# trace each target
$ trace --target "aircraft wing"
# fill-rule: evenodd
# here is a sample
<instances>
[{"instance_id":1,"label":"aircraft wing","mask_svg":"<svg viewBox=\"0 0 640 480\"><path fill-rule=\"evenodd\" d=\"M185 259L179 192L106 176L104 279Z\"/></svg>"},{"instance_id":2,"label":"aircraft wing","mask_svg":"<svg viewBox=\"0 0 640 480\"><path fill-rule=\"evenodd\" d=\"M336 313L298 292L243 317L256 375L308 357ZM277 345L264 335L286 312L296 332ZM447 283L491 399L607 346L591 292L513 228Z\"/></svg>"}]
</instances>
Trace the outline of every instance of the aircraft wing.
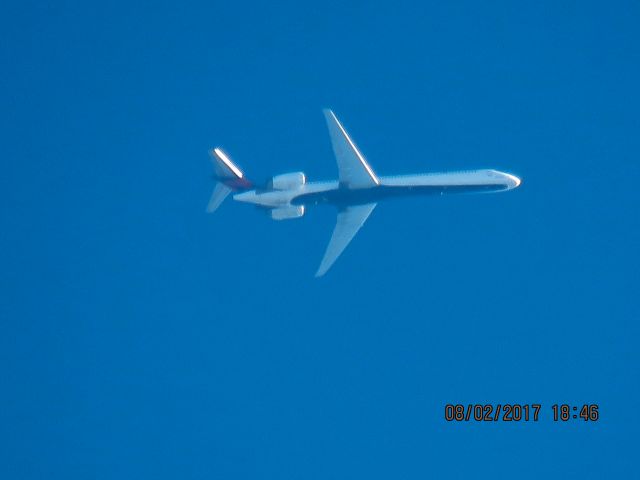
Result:
<instances>
[{"instance_id":1,"label":"aircraft wing","mask_svg":"<svg viewBox=\"0 0 640 480\"><path fill-rule=\"evenodd\" d=\"M339 212L337 218L337 222L327 249L321 263L315 276L319 277L325 274L341 254L367 219L375 207L376 203L352 206L347 207Z\"/></svg>"},{"instance_id":2,"label":"aircraft wing","mask_svg":"<svg viewBox=\"0 0 640 480\"><path fill-rule=\"evenodd\" d=\"M339 180L340 184L352 189L375 187L380 184L378 178L336 117L334 113L328 109L323 110L327 123L335 156L337 161L339 172Z\"/></svg>"}]
</instances>

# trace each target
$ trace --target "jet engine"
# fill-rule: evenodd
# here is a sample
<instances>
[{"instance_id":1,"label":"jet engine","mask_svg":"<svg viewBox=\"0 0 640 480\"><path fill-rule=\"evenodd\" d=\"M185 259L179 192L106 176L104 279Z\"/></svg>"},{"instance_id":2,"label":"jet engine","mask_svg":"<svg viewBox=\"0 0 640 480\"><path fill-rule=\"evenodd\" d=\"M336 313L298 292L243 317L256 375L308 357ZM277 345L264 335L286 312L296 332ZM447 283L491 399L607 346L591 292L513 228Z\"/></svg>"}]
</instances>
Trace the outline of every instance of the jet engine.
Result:
<instances>
[{"instance_id":1,"label":"jet engine","mask_svg":"<svg viewBox=\"0 0 640 480\"><path fill-rule=\"evenodd\" d=\"M269 183L271 188L277 190L288 190L300 188L302 186L306 183L306 175L302 172L293 172L274 176Z\"/></svg>"},{"instance_id":2,"label":"jet engine","mask_svg":"<svg viewBox=\"0 0 640 480\"><path fill-rule=\"evenodd\" d=\"M272 220L284 220L302 217L304 214L305 209L304 206L286 206L286 207L273 208L270 212Z\"/></svg>"}]
</instances>

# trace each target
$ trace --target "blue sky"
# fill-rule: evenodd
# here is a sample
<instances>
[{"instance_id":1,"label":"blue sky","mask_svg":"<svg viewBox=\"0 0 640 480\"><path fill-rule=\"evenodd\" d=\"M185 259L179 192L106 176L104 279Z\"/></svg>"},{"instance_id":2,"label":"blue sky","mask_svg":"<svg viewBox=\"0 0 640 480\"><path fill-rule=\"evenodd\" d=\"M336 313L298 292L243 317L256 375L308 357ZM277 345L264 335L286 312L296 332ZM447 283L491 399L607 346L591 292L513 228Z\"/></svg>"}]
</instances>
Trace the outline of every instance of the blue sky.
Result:
<instances>
[{"instance_id":1,"label":"blue sky","mask_svg":"<svg viewBox=\"0 0 640 480\"><path fill-rule=\"evenodd\" d=\"M639 389L638 325L640 96L639 4L632 2L372 2L340 3L154 3L16 2L2 7L0 139L3 155L0 249L0 475L4 478L541 478L638 477L637 445ZM213 186L207 148L221 145L253 180L261 181L276 173L303 169L311 180L336 177L336 167L320 108L333 107L378 174L496 167L523 177L522 188L505 194L414 199L381 204L325 279L312 278L336 220L331 207L312 209L300 220L276 224L256 210L229 201L212 217L203 212ZM445 403L542 403L539 423L446 423ZM599 403L602 418L596 423L553 423L552 403Z\"/></svg>"}]
</instances>

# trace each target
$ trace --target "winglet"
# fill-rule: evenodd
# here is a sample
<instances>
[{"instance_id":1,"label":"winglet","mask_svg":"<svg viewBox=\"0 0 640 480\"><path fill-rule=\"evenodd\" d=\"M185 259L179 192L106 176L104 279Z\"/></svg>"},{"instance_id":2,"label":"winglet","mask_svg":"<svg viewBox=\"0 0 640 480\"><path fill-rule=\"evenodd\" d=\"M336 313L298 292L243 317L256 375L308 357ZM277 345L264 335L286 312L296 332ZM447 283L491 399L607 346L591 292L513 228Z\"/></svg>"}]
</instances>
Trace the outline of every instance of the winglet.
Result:
<instances>
[{"instance_id":1,"label":"winglet","mask_svg":"<svg viewBox=\"0 0 640 480\"><path fill-rule=\"evenodd\" d=\"M352 189L373 187L380 185L380 181L344 128L330 109L323 109L324 113L339 171L339 180L342 185Z\"/></svg>"}]
</instances>

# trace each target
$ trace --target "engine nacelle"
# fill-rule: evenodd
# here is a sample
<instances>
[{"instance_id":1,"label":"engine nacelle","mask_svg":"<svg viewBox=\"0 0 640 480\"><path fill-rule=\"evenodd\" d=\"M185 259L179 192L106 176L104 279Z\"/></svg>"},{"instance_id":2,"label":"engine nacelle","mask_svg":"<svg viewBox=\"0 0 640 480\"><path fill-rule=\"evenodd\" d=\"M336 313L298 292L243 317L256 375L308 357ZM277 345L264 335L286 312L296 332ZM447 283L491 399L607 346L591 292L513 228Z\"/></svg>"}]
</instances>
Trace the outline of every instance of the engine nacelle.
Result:
<instances>
[{"instance_id":1,"label":"engine nacelle","mask_svg":"<svg viewBox=\"0 0 640 480\"><path fill-rule=\"evenodd\" d=\"M284 207L275 208L271 210L271 218L274 220L284 220L302 217L304 214L305 209L304 206L288 206Z\"/></svg>"},{"instance_id":2,"label":"engine nacelle","mask_svg":"<svg viewBox=\"0 0 640 480\"><path fill-rule=\"evenodd\" d=\"M302 172L293 172L274 176L270 182L270 188L277 190L289 190L299 188L306 183L306 175Z\"/></svg>"}]
</instances>

